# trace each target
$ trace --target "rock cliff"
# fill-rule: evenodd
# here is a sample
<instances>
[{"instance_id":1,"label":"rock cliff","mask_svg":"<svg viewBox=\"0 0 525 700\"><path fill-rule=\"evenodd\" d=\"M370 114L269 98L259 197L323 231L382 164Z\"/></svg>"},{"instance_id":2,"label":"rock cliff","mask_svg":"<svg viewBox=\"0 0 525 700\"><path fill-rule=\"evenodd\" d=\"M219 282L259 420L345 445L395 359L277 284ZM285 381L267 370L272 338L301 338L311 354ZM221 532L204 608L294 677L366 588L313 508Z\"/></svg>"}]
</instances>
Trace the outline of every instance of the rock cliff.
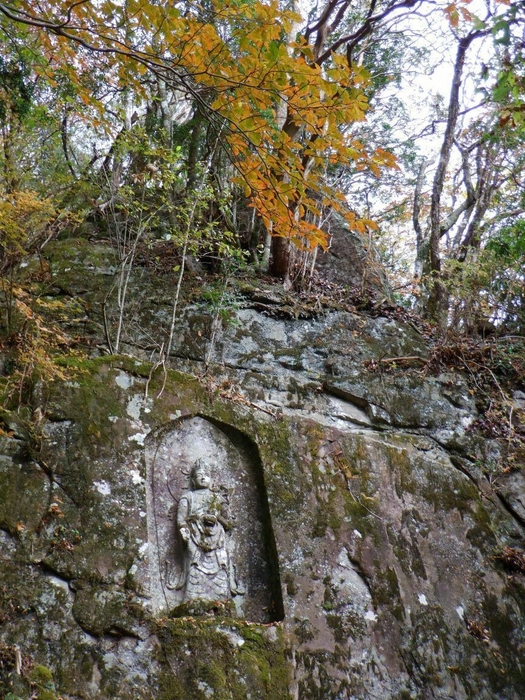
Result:
<instances>
[{"instance_id":1,"label":"rock cliff","mask_svg":"<svg viewBox=\"0 0 525 700\"><path fill-rule=\"evenodd\" d=\"M68 379L35 385L22 410L4 411L0 463L0 695L7 698L131 700L263 700L438 699L520 700L525 689L525 560L524 556L525 508L523 465L507 473L500 468L505 446L477 431L478 410L467 378L457 371L421 372L430 354L427 339L406 318L360 312L344 301L324 304L290 300L281 293L252 279L228 288L227 308L194 294L179 313L170 361L158 367L149 358L171 316L168 285L146 265L132 275L121 355L101 354L103 327L117 318L110 247L70 239L49 245L45 274L37 283L42 299L68 301L61 323L91 348L88 354L67 360ZM177 504L188 485L193 464L202 458L213 464L214 480L228 498L232 519L225 536L238 591L230 601L186 601L178 581L185 564L177 523ZM518 392L513 412L523 422L523 403Z\"/></svg>"}]
</instances>

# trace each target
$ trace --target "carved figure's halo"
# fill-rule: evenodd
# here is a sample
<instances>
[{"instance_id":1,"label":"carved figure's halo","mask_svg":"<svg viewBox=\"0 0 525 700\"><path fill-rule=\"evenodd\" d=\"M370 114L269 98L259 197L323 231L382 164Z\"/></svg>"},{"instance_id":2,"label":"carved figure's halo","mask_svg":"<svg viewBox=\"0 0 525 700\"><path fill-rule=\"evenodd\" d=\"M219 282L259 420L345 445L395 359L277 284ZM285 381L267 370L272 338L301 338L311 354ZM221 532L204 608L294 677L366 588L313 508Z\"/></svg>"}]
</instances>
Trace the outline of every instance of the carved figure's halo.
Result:
<instances>
[{"instance_id":1,"label":"carved figure's halo","mask_svg":"<svg viewBox=\"0 0 525 700\"><path fill-rule=\"evenodd\" d=\"M174 480L167 475L166 478L166 486L169 493L174 501L178 504L179 497L174 495L172 488L175 484ZM193 468L186 464L182 467L181 467L180 471L183 475L191 480L193 476Z\"/></svg>"}]
</instances>

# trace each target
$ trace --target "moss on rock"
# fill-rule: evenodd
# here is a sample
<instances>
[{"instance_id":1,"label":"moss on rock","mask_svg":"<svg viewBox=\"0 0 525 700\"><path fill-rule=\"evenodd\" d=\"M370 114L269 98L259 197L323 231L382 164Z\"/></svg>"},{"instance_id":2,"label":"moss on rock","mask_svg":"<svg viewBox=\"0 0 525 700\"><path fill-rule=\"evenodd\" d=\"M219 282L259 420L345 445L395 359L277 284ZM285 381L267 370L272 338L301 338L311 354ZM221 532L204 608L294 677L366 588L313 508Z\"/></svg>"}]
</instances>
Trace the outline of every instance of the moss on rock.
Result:
<instances>
[{"instance_id":1,"label":"moss on rock","mask_svg":"<svg viewBox=\"0 0 525 700\"><path fill-rule=\"evenodd\" d=\"M164 661L164 669L160 678L157 700L205 700L211 697L221 700L244 700L248 697L271 700L289 698L290 671L280 628L246 623L218 616L210 619L183 618L158 621L157 632L161 645L160 659Z\"/></svg>"}]
</instances>

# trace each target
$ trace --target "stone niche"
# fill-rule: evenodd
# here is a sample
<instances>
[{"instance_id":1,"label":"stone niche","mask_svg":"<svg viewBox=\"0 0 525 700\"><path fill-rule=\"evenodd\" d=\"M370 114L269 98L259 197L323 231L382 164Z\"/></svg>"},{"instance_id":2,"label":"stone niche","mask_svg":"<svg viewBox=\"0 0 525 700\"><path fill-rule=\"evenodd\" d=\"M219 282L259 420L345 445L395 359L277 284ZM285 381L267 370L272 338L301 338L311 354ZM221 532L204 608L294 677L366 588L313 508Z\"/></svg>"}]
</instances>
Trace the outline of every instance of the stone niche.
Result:
<instances>
[{"instance_id":1,"label":"stone niche","mask_svg":"<svg viewBox=\"0 0 525 700\"><path fill-rule=\"evenodd\" d=\"M140 577L153 612L171 614L189 603L197 611L199 600L188 601L187 586L189 548L183 537L183 528L177 524L177 516L193 488L192 474L197 463L211 466L211 496L225 504L229 513L229 522L221 534L223 542L218 555L211 553L211 559L228 559L228 575L234 583L226 606L239 618L264 623L282 620L284 616L278 561L260 459L256 446L248 437L233 427L199 416L182 418L149 435L146 446L148 542L145 569Z\"/></svg>"}]
</instances>

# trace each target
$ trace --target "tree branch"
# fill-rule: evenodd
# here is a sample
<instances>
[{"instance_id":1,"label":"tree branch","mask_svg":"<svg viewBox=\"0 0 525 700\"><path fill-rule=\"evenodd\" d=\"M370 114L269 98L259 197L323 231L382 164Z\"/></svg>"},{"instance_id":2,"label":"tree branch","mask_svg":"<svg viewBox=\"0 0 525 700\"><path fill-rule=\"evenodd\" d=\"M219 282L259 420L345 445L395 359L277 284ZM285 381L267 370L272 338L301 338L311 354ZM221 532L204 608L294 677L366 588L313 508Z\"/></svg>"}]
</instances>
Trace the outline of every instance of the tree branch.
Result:
<instances>
[{"instance_id":1,"label":"tree branch","mask_svg":"<svg viewBox=\"0 0 525 700\"><path fill-rule=\"evenodd\" d=\"M420 249L422 238L422 230L420 222L421 198L422 189L424 181L424 174L428 164L428 160L425 156L422 161L417 175L416 186L414 194L413 211L412 222L413 220L413 225L417 238L417 250Z\"/></svg>"},{"instance_id":2,"label":"tree branch","mask_svg":"<svg viewBox=\"0 0 525 700\"><path fill-rule=\"evenodd\" d=\"M462 162L463 178L467 194L466 199L458 207L454 209L440 226L440 238L447 234L456 223L461 215L473 207L477 199L477 195L473 185L470 171L469 154L470 148L463 148L455 141L457 147L461 154Z\"/></svg>"},{"instance_id":3,"label":"tree branch","mask_svg":"<svg viewBox=\"0 0 525 700\"><path fill-rule=\"evenodd\" d=\"M342 36L329 46L314 62L318 65L322 65L340 46L347 45L347 50L348 62L351 63L351 54L356 45L365 37L371 33L375 25L396 10L403 8L412 8L421 2L421 0L405 0L399 3L393 3L382 12L376 15L372 15L376 4L376 0L372 0L368 15L361 27L353 33Z\"/></svg>"}]
</instances>

